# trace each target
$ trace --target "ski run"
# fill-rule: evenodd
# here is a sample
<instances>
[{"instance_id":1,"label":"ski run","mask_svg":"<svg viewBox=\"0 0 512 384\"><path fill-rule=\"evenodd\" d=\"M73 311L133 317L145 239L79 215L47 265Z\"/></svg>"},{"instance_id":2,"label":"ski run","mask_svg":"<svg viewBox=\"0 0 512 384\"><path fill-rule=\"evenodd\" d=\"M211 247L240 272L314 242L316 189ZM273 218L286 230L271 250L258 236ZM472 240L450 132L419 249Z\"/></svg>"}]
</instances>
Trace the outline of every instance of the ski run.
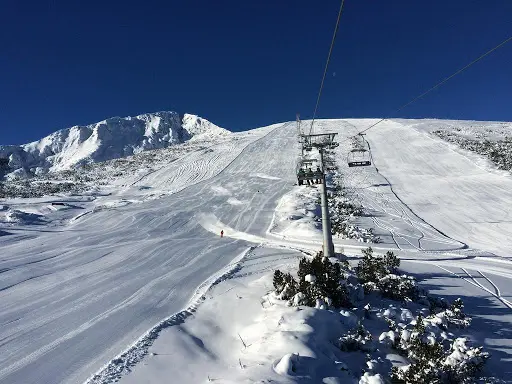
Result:
<instances>
[{"instance_id":1,"label":"ski run","mask_svg":"<svg viewBox=\"0 0 512 384\"><path fill-rule=\"evenodd\" d=\"M437 365L455 374L469 375L471 367L483 364L473 381L498 384L512 381L512 177L505 165L499 167L483 154L468 150L467 140L498 142L512 136L512 124L438 120L387 120L364 136L371 147L372 166L348 168L346 155L352 148L351 137L376 121L371 119L319 120L314 132L336 132L339 145L330 155L337 169L330 172L327 183L332 192L334 244L339 260L323 260L341 266L349 304L337 309L326 296L306 306L307 295L289 291L294 284L276 285L276 269L293 277L300 287L320 289L321 279L311 272L301 279L298 265L309 265L322 247L320 185L297 185L296 166L300 152L295 121L233 134L190 114L182 126L173 114L159 114L168 121L164 130L154 116L138 117L142 135L124 158L103 152L101 141L64 144L69 150L49 159L36 152L52 140L68 140L71 131L22 148L33 152L37 176L26 181L19 170L6 176L5 189L43 191L35 195L0 199L0 384L103 383L389 383L393 371L395 375L412 375L417 345L446 345ZM363 274L363 260L378 260L390 251L399 258L401 265L373 278ZM386 291L401 274L415 278L415 300L399 299L396 292ZM452 303L461 298L470 321L439 302ZM100 161L72 168L91 154L101 154ZM44 188L68 185L70 190L45 195ZM158 142L144 142L144 132L158 138ZM131 119L109 122L125 128ZM374 259L362 256L371 245ZM99 125L79 129L101 132ZM428 305L440 304L433 314Z\"/></svg>"}]
</instances>

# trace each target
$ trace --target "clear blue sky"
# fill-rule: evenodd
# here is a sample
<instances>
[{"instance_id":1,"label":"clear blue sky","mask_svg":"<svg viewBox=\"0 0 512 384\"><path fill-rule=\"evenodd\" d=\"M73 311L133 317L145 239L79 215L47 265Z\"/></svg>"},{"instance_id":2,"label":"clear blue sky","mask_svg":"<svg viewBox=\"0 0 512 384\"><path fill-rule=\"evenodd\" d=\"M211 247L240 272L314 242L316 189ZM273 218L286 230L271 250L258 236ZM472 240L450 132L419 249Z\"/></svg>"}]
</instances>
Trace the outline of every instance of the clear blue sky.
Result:
<instances>
[{"instance_id":1,"label":"clear blue sky","mask_svg":"<svg viewBox=\"0 0 512 384\"><path fill-rule=\"evenodd\" d=\"M297 111L305 118L311 117L339 6L339 0L262 0L258 1L198 0L128 0L122 1L90 0L0 0L0 144L19 144L38 139L56 130L79 124L93 123L112 116L125 116L162 110L195 113L231 130L242 130L295 118ZM512 0L443 0L413 1L347 0L319 112L319 117L382 117L512 34ZM512 42L402 112L398 117L426 117L512 121Z\"/></svg>"}]
</instances>

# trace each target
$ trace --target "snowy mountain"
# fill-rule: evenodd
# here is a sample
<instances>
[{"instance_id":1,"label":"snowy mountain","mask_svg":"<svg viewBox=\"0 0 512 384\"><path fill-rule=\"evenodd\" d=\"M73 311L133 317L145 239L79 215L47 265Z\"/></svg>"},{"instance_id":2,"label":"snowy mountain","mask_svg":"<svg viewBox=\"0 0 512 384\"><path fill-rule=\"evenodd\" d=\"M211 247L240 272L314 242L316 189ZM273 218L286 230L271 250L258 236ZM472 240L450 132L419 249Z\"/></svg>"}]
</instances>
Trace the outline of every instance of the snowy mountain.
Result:
<instances>
[{"instance_id":1,"label":"snowy mountain","mask_svg":"<svg viewBox=\"0 0 512 384\"><path fill-rule=\"evenodd\" d=\"M434 120L386 120L365 135L371 147L372 166L352 168L347 165L347 155L353 149L352 136L378 122L374 119L316 120L315 133L336 132L339 145L324 156L330 167L327 182L335 249L342 261L331 259L337 266L310 261L323 244L319 200L321 185L297 185L296 162L299 151L295 121L220 136L213 125L194 116L175 119L185 143L34 178L0 182L0 383L25 384L53 383L130 384L171 382L179 384L272 382L277 383L387 383L428 365L435 375L465 382L483 366L478 382L509 383L512 351L512 220L512 178L503 165L508 164L512 123ZM141 134L158 146L159 130L150 131L147 117ZM129 141L123 134L124 142L140 149L143 139ZM421 377L403 382L410 384L435 382ZM400 259L398 267L388 250ZM332 272L342 276L325 279Z\"/></svg>"},{"instance_id":2,"label":"snowy mountain","mask_svg":"<svg viewBox=\"0 0 512 384\"><path fill-rule=\"evenodd\" d=\"M186 114L182 117L176 112L163 111L125 118L115 117L107 119L97 123L85 126L76 126L58 131L35 142L18 146L0 146L0 158L8 159L9 170L12 175L18 175L43 174L49 171L57 171L71 168L84 163L97 162L129 156L147 150L163 148L190 140L209 139L231 133L206 120L194 115Z\"/></svg>"}]
</instances>

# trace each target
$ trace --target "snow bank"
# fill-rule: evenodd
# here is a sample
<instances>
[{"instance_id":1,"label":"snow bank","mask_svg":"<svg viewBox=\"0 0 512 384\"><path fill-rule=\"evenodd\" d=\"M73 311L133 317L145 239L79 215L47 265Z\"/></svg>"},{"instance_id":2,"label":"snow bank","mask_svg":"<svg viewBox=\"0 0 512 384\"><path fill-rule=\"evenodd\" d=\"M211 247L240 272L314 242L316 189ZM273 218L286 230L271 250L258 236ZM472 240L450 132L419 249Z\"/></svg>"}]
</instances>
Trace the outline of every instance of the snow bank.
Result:
<instances>
[{"instance_id":1,"label":"snow bank","mask_svg":"<svg viewBox=\"0 0 512 384\"><path fill-rule=\"evenodd\" d=\"M34 213L27 212L15 209L7 209L9 210L0 213L0 223L2 222L8 224L31 225L44 223L44 216Z\"/></svg>"},{"instance_id":2,"label":"snow bank","mask_svg":"<svg viewBox=\"0 0 512 384\"><path fill-rule=\"evenodd\" d=\"M280 200L275 210L273 220L268 232L271 234L283 237L306 239L313 239L317 240L321 238L321 226L317 219L320 216L319 207L317 203L320 197L320 187L299 186L283 196Z\"/></svg>"}]
</instances>

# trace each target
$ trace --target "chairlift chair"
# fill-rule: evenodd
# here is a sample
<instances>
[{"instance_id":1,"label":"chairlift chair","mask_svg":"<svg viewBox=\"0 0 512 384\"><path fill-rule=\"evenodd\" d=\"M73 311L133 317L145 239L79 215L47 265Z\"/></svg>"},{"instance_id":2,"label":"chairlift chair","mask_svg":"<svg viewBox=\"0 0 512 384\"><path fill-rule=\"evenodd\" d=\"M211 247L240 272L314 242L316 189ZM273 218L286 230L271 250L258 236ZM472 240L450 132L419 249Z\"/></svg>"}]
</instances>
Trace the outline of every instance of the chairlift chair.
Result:
<instances>
[{"instance_id":1,"label":"chairlift chair","mask_svg":"<svg viewBox=\"0 0 512 384\"><path fill-rule=\"evenodd\" d=\"M349 167L365 166L370 166L371 164L371 158L370 153L368 150L364 149L354 149L349 152L347 159L347 162Z\"/></svg>"},{"instance_id":2,"label":"chairlift chair","mask_svg":"<svg viewBox=\"0 0 512 384\"><path fill-rule=\"evenodd\" d=\"M297 169L297 173L298 185L302 185L305 180L309 184L311 180L314 183L321 183L321 180L323 180L323 176L322 171L317 168L317 170L313 170L312 165L315 160L314 159L310 160L302 160L298 165Z\"/></svg>"}]
</instances>

